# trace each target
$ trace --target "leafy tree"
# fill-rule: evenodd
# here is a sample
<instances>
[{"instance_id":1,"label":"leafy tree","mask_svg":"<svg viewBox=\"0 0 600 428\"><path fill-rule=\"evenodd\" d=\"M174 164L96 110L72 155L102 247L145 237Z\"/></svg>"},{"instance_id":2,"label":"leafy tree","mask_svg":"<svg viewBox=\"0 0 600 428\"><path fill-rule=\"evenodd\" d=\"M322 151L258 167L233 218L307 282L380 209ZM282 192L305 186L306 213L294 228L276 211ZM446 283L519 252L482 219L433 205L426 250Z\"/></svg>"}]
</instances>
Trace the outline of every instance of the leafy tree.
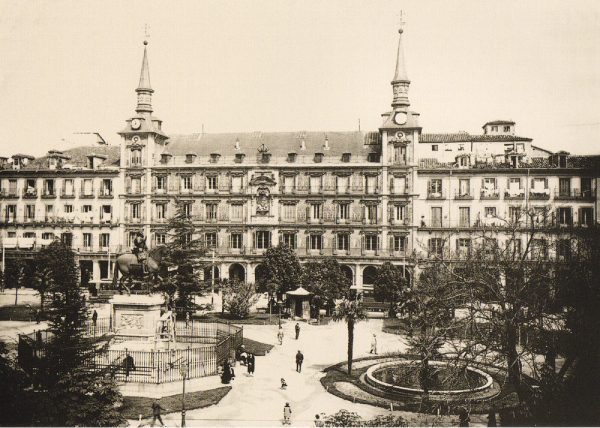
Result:
<instances>
[{"instance_id":1,"label":"leafy tree","mask_svg":"<svg viewBox=\"0 0 600 428\"><path fill-rule=\"evenodd\" d=\"M385 262L382 266L378 268L373 286L374 296L377 301L386 301L390 303L389 314L390 317L395 317L397 304L401 301L408 286L408 282L404 277L403 271L401 267L393 265L389 262Z\"/></svg>"},{"instance_id":2,"label":"leafy tree","mask_svg":"<svg viewBox=\"0 0 600 428\"><path fill-rule=\"evenodd\" d=\"M160 286L169 294L174 283L177 288L177 297L175 301L176 306L186 311L192 310L193 305L192 294L201 291L201 282L195 272L202 268L201 258L206 252L202 239L194 239L195 227L191 219L186 213L183 202L178 200L176 214L168 221L169 239L164 263L166 267L165 283Z\"/></svg>"},{"instance_id":3,"label":"leafy tree","mask_svg":"<svg viewBox=\"0 0 600 428\"><path fill-rule=\"evenodd\" d=\"M334 414L325 416L323 419L324 426L329 427L398 427L407 425L406 420L400 416L386 415L379 415L372 419L366 420L356 413L342 409Z\"/></svg>"},{"instance_id":4,"label":"leafy tree","mask_svg":"<svg viewBox=\"0 0 600 428\"><path fill-rule=\"evenodd\" d=\"M44 250L51 254L54 261L50 268L50 276L52 283L52 298L50 308L50 339L46 346L45 369L45 386L49 402L37 416L39 423L46 425L72 426L76 425L113 426L121 423L122 419L115 407L121 397L112 373L106 370L90 370L90 364L96 351L94 343L84 336L85 327L88 316L84 297L79 286L78 268L75 262L75 256L71 249L60 242L55 242Z\"/></svg>"},{"instance_id":5,"label":"leafy tree","mask_svg":"<svg viewBox=\"0 0 600 428\"><path fill-rule=\"evenodd\" d=\"M250 314L250 309L258 300L254 284L242 282L238 280L230 279L223 282L222 287L224 299L224 307L230 313L233 318L240 319L246 318Z\"/></svg>"},{"instance_id":6,"label":"leafy tree","mask_svg":"<svg viewBox=\"0 0 600 428\"><path fill-rule=\"evenodd\" d=\"M27 388L29 387L29 381L26 374L21 370L4 342L0 342L0 386L0 400L3 410L0 414L0 426L26 426L31 425L32 421L31 416L35 400L33 392Z\"/></svg>"},{"instance_id":7,"label":"leafy tree","mask_svg":"<svg viewBox=\"0 0 600 428\"><path fill-rule=\"evenodd\" d=\"M51 267L54 262L52 254L44 248L36 254L34 261L36 269L33 275L33 283L35 284L35 288L38 292L40 296L40 311L44 313L44 306L46 294L53 286L52 271Z\"/></svg>"},{"instance_id":8,"label":"leafy tree","mask_svg":"<svg viewBox=\"0 0 600 428\"><path fill-rule=\"evenodd\" d=\"M335 306L335 300L340 299L351 284L347 277L343 273L339 264L334 258L326 258L319 262L309 262L303 265L302 283L306 289L313 293L312 300L313 307L317 310L322 308L326 309L329 315Z\"/></svg>"},{"instance_id":9,"label":"leafy tree","mask_svg":"<svg viewBox=\"0 0 600 428\"><path fill-rule=\"evenodd\" d=\"M285 244L280 244L279 246L270 248L265 252L263 263L263 267L265 274L264 282L272 282L278 285L277 293L281 294L294 289L301 283L302 275L302 269L297 256L294 250Z\"/></svg>"},{"instance_id":10,"label":"leafy tree","mask_svg":"<svg viewBox=\"0 0 600 428\"><path fill-rule=\"evenodd\" d=\"M366 313L364 309L362 299L358 299L352 291L353 290L348 290L347 294L342 301L338 303L332 316L333 321L345 321L347 325L348 336L347 355L348 374L351 375L352 371L354 335L354 328L356 323L362 320L366 319Z\"/></svg>"}]
</instances>

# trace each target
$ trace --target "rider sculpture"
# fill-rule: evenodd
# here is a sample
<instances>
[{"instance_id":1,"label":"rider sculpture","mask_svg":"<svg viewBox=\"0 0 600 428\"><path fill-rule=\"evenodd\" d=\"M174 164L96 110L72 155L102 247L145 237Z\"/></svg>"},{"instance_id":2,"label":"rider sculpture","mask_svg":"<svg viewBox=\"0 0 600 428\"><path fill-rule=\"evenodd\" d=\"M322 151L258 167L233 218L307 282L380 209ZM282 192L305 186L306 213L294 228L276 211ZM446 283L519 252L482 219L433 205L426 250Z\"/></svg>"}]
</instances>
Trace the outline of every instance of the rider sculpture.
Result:
<instances>
[{"instance_id":1,"label":"rider sculpture","mask_svg":"<svg viewBox=\"0 0 600 428\"><path fill-rule=\"evenodd\" d=\"M142 269L142 273L144 273L144 268L146 257L146 249L147 251L146 239L142 232L138 232L135 237L133 241L134 247L133 245L132 252L136 256L138 261Z\"/></svg>"}]
</instances>

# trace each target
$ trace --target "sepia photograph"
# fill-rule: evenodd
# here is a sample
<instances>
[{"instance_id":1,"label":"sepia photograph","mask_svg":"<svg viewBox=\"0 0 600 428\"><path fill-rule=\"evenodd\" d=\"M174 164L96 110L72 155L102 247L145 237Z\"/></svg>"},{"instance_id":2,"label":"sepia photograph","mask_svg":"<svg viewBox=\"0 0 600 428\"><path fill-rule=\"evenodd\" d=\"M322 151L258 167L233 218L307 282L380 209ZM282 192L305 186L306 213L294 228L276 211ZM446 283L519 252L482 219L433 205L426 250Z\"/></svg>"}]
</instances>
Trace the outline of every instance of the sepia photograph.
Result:
<instances>
[{"instance_id":1,"label":"sepia photograph","mask_svg":"<svg viewBox=\"0 0 600 428\"><path fill-rule=\"evenodd\" d=\"M0 0L0 426L79 427L391 427L600 426L600 2L593 0L329 0L200 0L196 1Z\"/></svg>"}]
</instances>

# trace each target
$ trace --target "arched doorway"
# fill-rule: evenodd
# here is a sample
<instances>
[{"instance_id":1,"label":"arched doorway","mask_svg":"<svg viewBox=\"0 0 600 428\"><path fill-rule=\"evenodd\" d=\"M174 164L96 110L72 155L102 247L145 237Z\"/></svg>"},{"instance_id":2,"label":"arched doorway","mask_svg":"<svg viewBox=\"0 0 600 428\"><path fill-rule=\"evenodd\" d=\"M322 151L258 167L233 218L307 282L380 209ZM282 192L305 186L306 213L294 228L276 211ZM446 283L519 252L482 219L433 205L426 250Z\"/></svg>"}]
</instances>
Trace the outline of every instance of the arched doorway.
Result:
<instances>
[{"instance_id":1,"label":"arched doorway","mask_svg":"<svg viewBox=\"0 0 600 428\"><path fill-rule=\"evenodd\" d=\"M354 275L353 271L351 267L347 265L340 265L341 270L346 277L349 281L351 285L354 285Z\"/></svg>"},{"instance_id":2,"label":"arched doorway","mask_svg":"<svg viewBox=\"0 0 600 428\"><path fill-rule=\"evenodd\" d=\"M363 269L363 285L368 285L370 286L374 284L377 273L377 268L374 266L368 266Z\"/></svg>"},{"instance_id":3,"label":"arched doorway","mask_svg":"<svg viewBox=\"0 0 600 428\"><path fill-rule=\"evenodd\" d=\"M237 263L234 263L230 265L229 270L229 278L233 280L241 281L245 281L246 280L246 276L245 269L241 264Z\"/></svg>"},{"instance_id":4,"label":"arched doorway","mask_svg":"<svg viewBox=\"0 0 600 428\"><path fill-rule=\"evenodd\" d=\"M204 277L205 281L212 281L213 269L214 269L215 281L218 281L220 278L220 272L218 267L214 265L214 268L210 266L204 269Z\"/></svg>"}]
</instances>

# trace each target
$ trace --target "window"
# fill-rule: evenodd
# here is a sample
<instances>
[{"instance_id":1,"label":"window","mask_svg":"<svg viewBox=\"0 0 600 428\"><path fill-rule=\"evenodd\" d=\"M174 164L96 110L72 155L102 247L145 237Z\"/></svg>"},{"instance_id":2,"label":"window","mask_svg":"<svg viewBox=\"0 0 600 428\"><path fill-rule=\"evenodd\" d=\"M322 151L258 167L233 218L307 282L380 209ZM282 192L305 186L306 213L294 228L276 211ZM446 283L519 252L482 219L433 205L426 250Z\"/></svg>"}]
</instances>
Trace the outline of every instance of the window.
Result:
<instances>
[{"instance_id":1,"label":"window","mask_svg":"<svg viewBox=\"0 0 600 428\"><path fill-rule=\"evenodd\" d=\"M63 183L63 196L74 196L74 184L73 179L65 179Z\"/></svg>"},{"instance_id":2,"label":"window","mask_svg":"<svg viewBox=\"0 0 600 428\"><path fill-rule=\"evenodd\" d=\"M255 237L256 235L256 244L255 244L257 249L266 249L271 247L271 232L267 231L257 231Z\"/></svg>"},{"instance_id":3,"label":"window","mask_svg":"<svg viewBox=\"0 0 600 428\"><path fill-rule=\"evenodd\" d=\"M365 193L370 194L376 193L377 191L377 176L367 176L366 179L366 184Z\"/></svg>"},{"instance_id":4,"label":"window","mask_svg":"<svg viewBox=\"0 0 600 428\"><path fill-rule=\"evenodd\" d=\"M165 203L157 203L156 206L156 218L160 220L161 219L165 219L167 215L167 204Z\"/></svg>"},{"instance_id":5,"label":"window","mask_svg":"<svg viewBox=\"0 0 600 428\"><path fill-rule=\"evenodd\" d=\"M63 210L65 214L73 213L73 205L69 204L65 204L63 207Z\"/></svg>"},{"instance_id":6,"label":"window","mask_svg":"<svg viewBox=\"0 0 600 428\"><path fill-rule=\"evenodd\" d=\"M492 132L497 132L498 130L498 126L492 126L491 129Z\"/></svg>"},{"instance_id":7,"label":"window","mask_svg":"<svg viewBox=\"0 0 600 428\"><path fill-rule=\"evenodd\" d=\"M99 237L100 247L104 248L108 248L110 245L110 234L108 233L101 233Z\"/></svg>"},{"instance_id":8,"label":"window","mask_svg":"<svg viewBox=\"0 0 600 428\"><path fill-rule=\"evenodd\" d=\"M491 191L496 190L497 186L496 185L496 178L492 178L488 177L489 178L484 178L483 181L482 186L484 191Z\"/></svg>"},{"instance_id":9,"label":"window","mask_svg":"<svg viewBox=\"0 0 600 428\"><path fill-rule=\"evenodd\" d=\"M570 195L571 183L571 182L570 178L559 178L559 196L564 196L562 197L568 196Z\"/></svg>"},{"instance_id":10,"label":"window","mask_svg":"<svg viewBox=\"0 0 600 428\"><path fill-rule=\"evenodd\" d=\"M12 195L16 195L17 191L17 180L15 179L9 179L9 194Z\"/></svg>"},{"instance_id":11,"label":"window","mask_svg":"<svg viewBox=\"0 0 600 428\"><path fill-rule=\"evenodd\" d=\"M243 237L242 233L231 233L230 238L230 247L233 249L242 249L243 245Z\"/></svg>"},{"instance_id":12,"label":"window","mask_svg":"<svg viewBox=\"0 0 600 428\"><path fill-rule=\"evenodd\" d=\"M394 162L402 164L406 163L406 146L403 145L399 145L394 147Z\"/></svg>"},{"instance_id":13,"label":"window","mask_svg":"<svg viewBox=\"0 0 600 428\"><path fill-rule=\"evenodd\" d=\"M380 154L378 153L368 153L367 157L367 161L370 162L379 162L380 158Z\"/></svg>"},{"instance_id":14,"label":"window","mask_svg":"<svg viewBox=\"0 0 600 428\"><path fill-rule=\"evenodd\" d=\"M544 190L548 188L548 179L546 178L533 178L532 181L532 193L544 193Z\"/></svg>"},{"instance_id":15,"label":"window","mask_svg":"<svg viewBox=\"0 0 600 428\"><path fill-rule=\"evenodd\" d=\"M470 225L470 208L468 207L459 207L459 226L462 227L469 227Z\"/></svg>"},{"instance_id":16,"label":"window","mask_svg":"<svg viewBox=\"0 0 600 428\"><path fill-rule=\"evenodd\" d=\"M296 160L297 154L294 152L289 152L287 158L287 162L292 163L294 163Z\"/></svg>"},{"instance_id":17,"label":"window","mask_svg":"<svg viewBox=\"0 0 600 428\"><path fill-rule=\"evenodd\" d=\"M580 208L579 215L579 223L580 225L591 226L593 223L593 208Z\"/></svg>"},{"instance_id":18,"label":"window","mask_svg":"<svg viewBox=\"0 0 600 428\"><path fill-rule=\"evenodd\" d=\"M429 255L432 256L442 256L443 252L443 242L442 238L430 238L428 241L428 245Z\"/></svg>"},{"instance_id":19,"label":"window","mask_svg":"<svg viewBox=\"0 0 600 428\"><path fill-rule=\"evenodd\" d=\"M509 249L513 254L512 253L513 258L517 258L521 256L522 248L522 243L521 239L512 239L507 242L507 244Z\"/></svg>"},{"instance_id":20,"label":"window","mask_svg":"<svg viewBox=\"0 0 600 428\"><path fill-rule=\"evenodd\" d=\"M348 220L350 216L350 203L339 203L338 206L338 218L341 220Z\"/></svg>"},{"instance_id":21,"label":"window","mask_svg":"<svg viewBox=\"0 0 600 428\"><path fill-rule=\"evenodd\" d=\"M558 221L559 225L571 225L573 224L572 213L572 208L568 207L560 207L562 208L558 208Z\"/></svg>"},{"instance_id":22,"label":"window","mask_svg":"<svg viewBox=\"0 0 600 428\"><path fill-rule=\"evenodd\" d=\"M35 219L35 205L31 204L29 204L25 206L25 219L26 221Z\"/></svg>"},{"instance_id":23,"label":"window","mask_svg":"<svg viewBox=\"0 0 600 428\"><path fill-rule=\"evenodd\" d=\"M545 225L547 221L547 209L544 207L534 207L533 218L534 224L539 225Z\"/></svg>"},{"instance_id":24,"label":"window","mask_svg":"<svg viewBox=\"0 0 600 428\"><path fill-rule=\"evenodd\" d=\"M337 235L337 244L336 246L337 250L346 251L348 251L350 246L350 235L347 233L341 233Z\"/></svg>"},{"instance_id":25,"label":"window","mask_svg":"<svg viewBox=\"0 0 600 428\"><path fill-rule=\"evenodd\" d=\"M141 191L141 178L139 177L133 177L135 178L131 178L131 184L130 193L135 194L139 194Z\"/></svg>"},{"instance_id":26,"label":"window","mask_svg":"<svg viewBox=\"0 0 600 428\"><path fill-rule=\"evenodd\" d=\"M377 205L367 205L366 208L367 220L371 223L376 223L378 219L378 209Z\"/></svg>"},{"instance_id":27,"label":"window","mask_svg":"<svg viewBox=\"0 0 600 428\"><path fill-rule=\"evenodd\" d=\"M470 254L471 248L471 239L467 238L458 238L457 241L457 252L461 255L465 255Z\"/></svg>"},{"instance_id":28,"label":"window","mask_svg":"<svg viewBox=\"0 0 600 428\"><path fill-rule=\"evenodd\" d=\"M218 186L218 176L214 175L212 176L208 176L207 179L207 185L209 190L217 190Z\"/></svg>"},{"instance_id":29,"label":"window","mask_svg":"<svg viewBox=\"0 0 600 428\"><path fill-rule=\"evenodd\" d=\"M322 248L322 235L320 234L311 234L309 238L309 249L312 250L321 250Z\"/></svg>"},{"instance_id":30,"label":"window","mask_svg":"<svg viewBox=\"0 0 600 428\"><path fill-rule=\"evenodd\" d=\"M130 211L132 220L133 219L140 219L141 215L141 204L136 204L138 203L134 204L131 204L131 211Z\"/></svg>"},{"instance_id":31,"label":"window","mask_svg":"<svg viewBox=\"0 0 600 428\"><path fill-rule=\"evenodd\" d=\"M370 235L365 235L365 249L368 251L376 251L378 247L378 236L369 234Z\"/></svg>"},{"instance_id":32,"label":"window","mask_svg":"<svg viewBox=\"0 0 600 428\"><path fill-rule=\"evenodd\" d=\"M132 149L131 152L131 165L134 166L141 166L142 162L142 151L139 149Z\"/></svg>"},{"instance_id":33,"label":"window","mask_svg":"<svg viewBox=\"0 0 600 428\"><path fill-rule=\"evenodd\" d=\"M15 222L16 220L16 205L6 205L5 212L6 221L9 222Z\"/></svg>"},{"instance_id":34,"label":"window","mask_svg":"<svg viewBox=\"0 0 600 428\"><path fill-rule=\"evenodd\" d=\"M485 207L484 209L485 217L488 218L496 218L497 216L497 214L496 207Z\"/></svg>"},{"instance_id":35,"label":"window","mask_svg":"<svg viewBox=\"0 0 600 428\"><path fill-rule=\"evenodd\" d=\"M322 204L318 203L314 203L312 204L311 205L311 219L321 219L322 209Z\"/></svg>"},{"instance_id":36,"label":"window","mask_svg":"<svg viewBox=\"0 0 600 428\"><path fill-rule=\"evenodd\" d=\"M166 244L167 240L167 234L165 233L155 233L155 241L157 245L162 245Z\"/></svg>"},{"instance_id":37,"label":"window","mask_svg":"<svg viewBox=\"0 0 600 428\"><path fill-rule=\"evenodd\" d=\"M181 188L184 190L192 190L192 176L188 175L186 176L182 176L181 179Z\"/></svg>"},{"instance_id":38,"label":"window","mask_svg":"<svg viewBox=\"0 0 600 428\"><path fill-rule=\"evenodd\" d=\"M54 239L55 236L54 233L50 232L43 232L41 236L42 238L42 240L49 240Z\"/></svg>"},{"instance_id":39,"label":"window","mask_svg":"<svg viewBox=\"0 0 600 428\"><path fill-rule=\"evenodd\" d=\"M231 204L230 211L231 209L231 220L234 221L242 221L243 219L243 204Z\"/></svg>"},{"instance_id":40,"label":"window","mask_svg":"<svg viewBox=\"0 0 600 428\"><path fill-rule=\"evenodd\" d=\"M504 132L510 132L510 126L504 126L503 129Z\"/></svg>"},{"instance_id":41,"label":"window","mask_svg":"<svg viewBox=\"0 0 600 428\"><path fill-rule=\"evenodd\" d=\"M284 179L284 193L293 193L294 189L294 185L295 177L293 176L285 176Z\"/></svg>"},{"instance_id":42,"label":"window","mask_svg":"<svg viewBox=\"0 0 600 428\"><path fill-rule=\"evenodd\" d=\"M459 196L461 197L465 197L470 195L470 179L459 179Z\"/></svg>"},{"instance_id":43,"label":"window","mask_svg":"<svg viewBox=\"0 0 600 428\"><path fill-rule=\"evenodd\" d=\"M110 278L110 269L109 262L106 260L101 260L97 263L99 263L100 275L100 279L102 280L106 280Z\"/></svg>"},{"instance_id":44,"label":"window","mask_svg":"<svg viewBox=\"0 0 600 428\"><path fill-rule=\"evenodd\" d=\"M393 237L393 251L398 252L404 252L406 249L406 237L397 235Z\"/></svg>"},{"instance_id":45,"label":"window","mask_svg":"<svg viewBox=\"0 0 600 428\"><path fill-rule=\"evenodd\" d=\"M564 261L569 260L571 256L571 243L569 239L560 239L557 243L557 255L559 260Z\"/></svg>"},{"instance_id":46,"label":"window","mask_svg":"<svg viewBox=\"0 0 600 428\"><path fill-rule=\"evenodd\" d=\"M342 156L341 161L345 163L351 162L350 161L351 157L351 153L343 153Z\"/></svg>"},{"instance_id":47,"label":"window","mask_svg":"<svg viewBox=\"0 0 600 428\"><path fill-rule=\"evenodd\" d=\"M518 177L510 177L509 180L508 185L508 189L509 195L514 196L521 194L522 184L521 179Z\"/></svg>"},{"instance_id":48,"label":"window","mask_svg":"<svg viewBox=\"0 0 600 428\"><path fill-rule=\"evenodd\" d=\"M168 180L167 176L157 176L156 179L156 189L159 190L166 191L167 189L167 180Z\"/></svg>"},{"instance_id":49,"label":"window","mask_svg":"<svg viewBox=\"0 0 600 428\"><path fill-rule=\"evenodd\" d=\"M520 222L521 216L521 207L509 207L509 217L510 221L514 224L518 224Z\"/></svg>"},{"instance_id":50,"label":"window","mask_svg":"<svg viewBox=\"0 0 600 428\"><path fill-rule=\"evenodd\" d=\"M103 179L102 181L101 194L103 196L111 196L112 194L112 180L110 179Z\"/></svg>"},{"instance_id":51,"label":"window","mask_svg":"<svg viewBox=\"0 0 600 428\"><path fill-rule=\"evenodd\" d=\"M434 151L438 151L439 148L437 144L435 144L431 146L431 150Z\"/></svg>"},{"instance_id":52,"label":"window","mask_svg":"<svg viewBox=\"0 0 600 428\"><path fill-rule=\"evenodd\" d=\"M394 177L392 183L393 192L396 194L402 194L406 193L406 177Z\"/></svg>"},{"instance_id":53,"label":"window","mask_svg":"<svg viewBox=\"0 0 600 428\"><path fill-rule=\"evenodd\" d=\"M217 245L217 236L216 232L209 232L205 233L205 246L208 248L215 248Z\"/></svg>"},{"instance_id":54,"label":"window","mask_svg":"<svg viewBox=\"0 0 600 428\"><path fill-rule=\"evenodd\" d=\"M349 176L339 176L337 177L336 178L336 184L337 192L340 193L345 193L348 191L349 185Z\"/></svg>"},{"instance_id":55,"label":"window","mask_svg":"<svg viewBox=\"0 0 600 428\"><path fill-rule=\"evenodd\" d=\"M324 155L323 153L315 153L314 158L314 162L317 163L321 163L323 159Z\"/></svg>"},{"instance_id":56,"label":"window","mask_svg":"<svg viewBox=\"0 0 600 428\"><path fill-rule=\"evenodd\" d=\"M186 154L186 157L185 162L188 163L193 163L195 158L196 158L196 154Z\"/></svg>"},{"instance_id":57,"label":"window","mask_svg":"<svg viewBox=\"0 0 600 428\"><path fill-rule=\"evenodd\" d=\"M296 218L296 205L294 204L284 204L283 207L283 219L286 221L294 221Z\"/></svg>"},{"instance_id":58,"label":"window","mask_svg":"<svg viewBox=\"0 0 600 428\"><path fill-rule=\"evenodd\" d=\"M470 157L468 156L463 156L465 155L461 156L458 159L459 166L464 167L468 167L470 164ZM462 145L460 146L458 150L464 150L464 146Z\"/></svg>"},{"instance_id":59,"label":"window","mask_svg":"<svg viewBox=\"0 0 600 428\"><path fill-rule=\"evenodd\" d=\"M53 219L54 217L54 206L52 205L46 205L45 208L46 219Z\"/></svg>"},{"instance_id":60,"label":"window","mask_svg":"<svg viewBox=\"0 0 600 428\"><path fill-rule=\"evenodd\" d=\"M219 153L211 153L210 156L210 163L217 163L219 160L221 156Z\"/></svg>"},{"instance_id":61,"label":"window","mask_svg":"<svg viewBox=\"0 0 600 428\"><path fill-rule=\"evenodd\" d=\"M84 248L88 248L92 247L92 234L90 233L83 233L83 246Z\"/></svg>"},{"instance_id":62,"label":"window","mask_svg":"<svg viewBox=\"0 0 600 428\"><path fill-rule=\"evenodd\" d=\"M310 192L313 193L319 193L321 190L321 176L313 177L311 175L310 180Z\"/></svg>"},{"instance_id":63,"label":"window","mask_svg":"<svg viewBox=\"0 0 600 428\"><path fill-rule=\"evenodd\" d=\"M218 204L214 203L208 203L210 204L206 204L206 219L209 220L217 220Z\"/></svg>"},{"instance_id":64,"label":"window","mask_svg":"<svg viewBox=\"0 0 600 428\"><path fill-rule=\"evenodd\" d=\"M393 209L393 219L399 221L403 221L406 217L406 212L407 208L406 205L395 205Z\"/></svg>"},{"instance_id":65,"label":"window","mask_svg":"<svg viewBox=\"0 0 600 428\"><path fill-rule=\"evenodd\" d=\"M432 207L431 210L431 223L432 227L442 227L442 207Z\"/></svg>"},{"instance_id":66,"label":"window","mask_svg":"<svg viewBox=\"0 0 600 428\"><path fill-rule=\"evenodd\" d=\"M293 249L297 249L296 233L290 232L284 232L282 235L282 242L283 244L288 246Z\"/></svg>"},{"instance_id":67,"label":"window","mask_svg":"<svg viewBox=\"0 0 600 428\"><path fill-rule=\"evenodd\" d=\"M241 176L232 176L231 179L231 192L234 193L240 193L242 190L242 181L243 177Z\"/></svg>"},{"instance_id":68,"label":"window","mask_svg":"<svg viewBox=\"0 0 600 428\"><path fill-rule=\"evenodd\" d=\"M531 239L531 258L535 260L546 260L548 257L548 245L546 239Z\"/></svg>"},{"instance_id":69,"label":"window","mask_svg":"<svg viewBox=\"0 0 600 428\"><path fill-rule=\"evenodd\" d=\"M562 168L566 168L567 166L567 156L565 155L559 155L558 158L559 167Z\"/></svg>"},{"instance_id":70,"label":"window","mask_svg":"<svg viewBox=\"0 0 600 428\"><path fill-rule=\"evenodd\" d=\"M441 197L442 195L442 180L440 179L431 179L429 183L429 189L428 196L433 197Z\"/></svg>"},{"instance_id":71,"label":"window","mask_svg":"<svg viewBox=\"0 0 600 428\"><path fill-rule=\"evenodd\" d=\"M49 196L54 196L55 194L54 180L48 179L49 180L44 180L44 195Z\"/></svg>"},{"instance_id":72,"label":"window","mask_svg":"<svg viewBox=\"0 0 600 428\"><path fill-rule=\"evenodd\" d=\"M582 177L581 180L581 191L582 197L588 197L586 198L592 197L592 179L588 177Z\"/></svg>"}]
</instances>

